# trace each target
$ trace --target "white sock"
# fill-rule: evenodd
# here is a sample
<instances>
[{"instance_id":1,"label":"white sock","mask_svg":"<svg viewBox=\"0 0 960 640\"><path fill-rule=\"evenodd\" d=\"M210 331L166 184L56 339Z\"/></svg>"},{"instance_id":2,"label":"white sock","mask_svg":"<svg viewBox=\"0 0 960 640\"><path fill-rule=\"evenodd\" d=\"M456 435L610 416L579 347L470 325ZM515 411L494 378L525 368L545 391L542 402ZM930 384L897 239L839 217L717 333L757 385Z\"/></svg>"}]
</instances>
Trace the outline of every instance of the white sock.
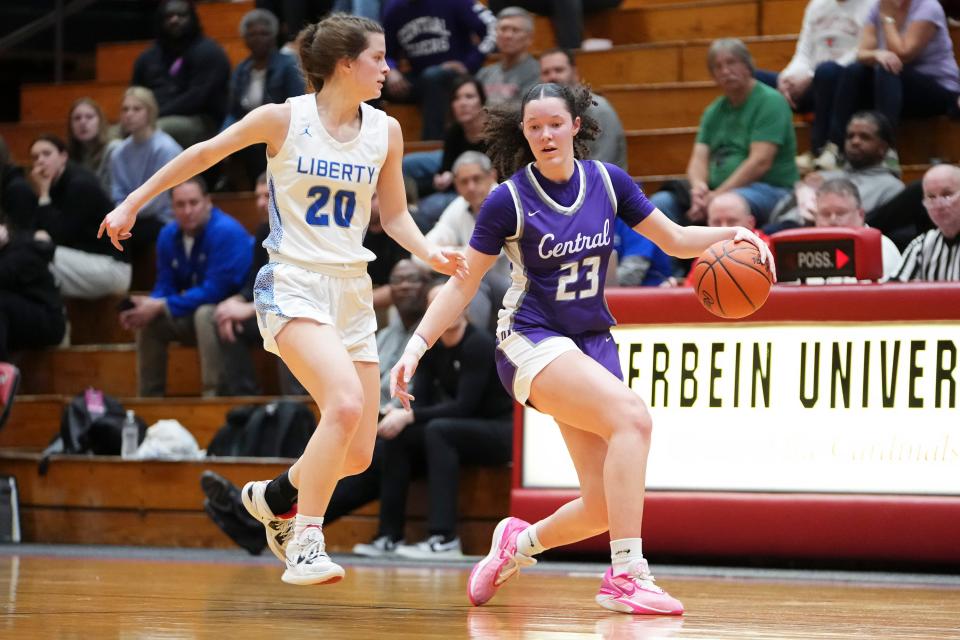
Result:
<instances>
[{"instance_id":1,"label":"white sock","mask_svg":"<svg viewBox=\"0 0 960 640\"><path fill-rule=\"evenodd\" d=\"M517 535L517 549L518 553L531 557L545 551L545 547L540 543L536 533L535 525L531 525Z\"/></svg>"},{"instance_id":2,"label":"white sock","mask_svg":"<svg viewBox=\"0 0 960 640\"><path fill-rule=\"evenodd\" d=\"M610 541L613 575L620 575L627 572L630 563L643 557L642 552L642 538L626 538Z\"/></svg>"},{"instance_id":3,"label":"white sock","mask_svg":"<svg viewBox=\"0 0 960 640\"><path fill-rule=\"evenodd\" d=\"M295 517L294 530L294 536L298 538L309 525L314 525L322 528L324 518L321 516L308 516L298 512Z\"/></svg>"}]
</instances>

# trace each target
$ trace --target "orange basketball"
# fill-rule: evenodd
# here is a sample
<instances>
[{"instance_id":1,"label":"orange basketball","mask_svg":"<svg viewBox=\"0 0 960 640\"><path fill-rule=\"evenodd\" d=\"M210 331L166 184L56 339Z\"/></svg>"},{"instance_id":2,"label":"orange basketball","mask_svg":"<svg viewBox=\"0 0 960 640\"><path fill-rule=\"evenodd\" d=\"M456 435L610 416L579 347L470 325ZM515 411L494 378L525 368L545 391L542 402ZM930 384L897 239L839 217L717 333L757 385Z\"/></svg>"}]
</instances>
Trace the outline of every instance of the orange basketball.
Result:
<instances>
[{"instance_id":1,"label":"orange basketball","mask_svg":"<svg viewBox=\"0 0 960 640\"><path fill-rule=\"evenodd\" d=\"M701 256L693 268L693 282L698 299L708 311L720 317L732 319L745 317L757 311L764 303L769 295L772 279L769 266L760 262L760 252L753 243L743 241L724 240L711 245Z\"/></svg>"}]
</instances>

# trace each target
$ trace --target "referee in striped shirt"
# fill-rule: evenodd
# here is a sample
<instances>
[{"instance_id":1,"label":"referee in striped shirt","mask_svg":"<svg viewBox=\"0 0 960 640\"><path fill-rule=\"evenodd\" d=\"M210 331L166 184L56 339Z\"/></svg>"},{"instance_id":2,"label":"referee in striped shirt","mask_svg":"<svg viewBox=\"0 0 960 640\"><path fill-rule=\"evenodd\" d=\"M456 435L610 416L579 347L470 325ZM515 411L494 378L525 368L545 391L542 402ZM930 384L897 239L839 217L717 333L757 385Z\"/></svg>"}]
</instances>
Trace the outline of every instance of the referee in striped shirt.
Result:
<instances>
[{"instance_id":1,"label":"referee in striped shirt","mask_svg":"<svg viewBox=\"0 0 960 640\"><path fill-rule=\"evenodd\" d=\"M923 203L935 227L914 239L904 251L900 268L891 281L960 281L960 168L945 164L935 166L928 170L923 177Z\"/></svg>"}]
</instances>

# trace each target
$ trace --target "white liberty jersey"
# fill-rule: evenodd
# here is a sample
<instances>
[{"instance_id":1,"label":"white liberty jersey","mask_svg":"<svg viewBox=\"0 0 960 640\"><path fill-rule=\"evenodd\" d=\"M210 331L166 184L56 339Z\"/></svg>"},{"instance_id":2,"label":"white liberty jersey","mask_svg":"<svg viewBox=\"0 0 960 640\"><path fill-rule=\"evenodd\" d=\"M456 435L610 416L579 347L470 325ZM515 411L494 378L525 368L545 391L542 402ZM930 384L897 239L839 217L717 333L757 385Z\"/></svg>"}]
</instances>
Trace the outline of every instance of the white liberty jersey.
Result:
<instances>
[{"instance_id":1,"label":"white liberty jersey","mask_svg":"<svg viewBox=\"0 0 960 640\"><path fill-rule=\"evenodd\" d=\"M326 131L318 116L314 93L288 99L291 109L290 127L280 151L267 162L270 232L263 246L269 251L271 261L293 263L305 268L341 265L353 267L374 260L376 256L361 244L370 219L370 205L388 149L388 121L385 113L366 104L360 104L362 122L359 134L349 142L338 142Z\"/></svg>"}]
</instances>

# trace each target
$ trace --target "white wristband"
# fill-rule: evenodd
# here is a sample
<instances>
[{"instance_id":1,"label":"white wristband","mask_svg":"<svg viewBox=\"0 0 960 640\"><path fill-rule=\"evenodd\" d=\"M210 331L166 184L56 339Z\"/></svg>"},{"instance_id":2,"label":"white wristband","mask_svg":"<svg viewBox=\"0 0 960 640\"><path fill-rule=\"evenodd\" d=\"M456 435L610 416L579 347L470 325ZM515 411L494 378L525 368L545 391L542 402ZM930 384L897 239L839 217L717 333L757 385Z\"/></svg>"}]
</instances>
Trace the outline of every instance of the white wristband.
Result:
<instances>
[{"instance_id":1,"label":"white wristband","mask_svg":"<svg viewBox=\"0 0 960 640\"><path fill-rule=\"evenodd\" d=\"M425 340L418 334L414 333L411 337L406 346L404 351L414 353L418 359L418 360L422 358L425 353L429 348L429 346Z\"/></svg>"}]
</instances>

